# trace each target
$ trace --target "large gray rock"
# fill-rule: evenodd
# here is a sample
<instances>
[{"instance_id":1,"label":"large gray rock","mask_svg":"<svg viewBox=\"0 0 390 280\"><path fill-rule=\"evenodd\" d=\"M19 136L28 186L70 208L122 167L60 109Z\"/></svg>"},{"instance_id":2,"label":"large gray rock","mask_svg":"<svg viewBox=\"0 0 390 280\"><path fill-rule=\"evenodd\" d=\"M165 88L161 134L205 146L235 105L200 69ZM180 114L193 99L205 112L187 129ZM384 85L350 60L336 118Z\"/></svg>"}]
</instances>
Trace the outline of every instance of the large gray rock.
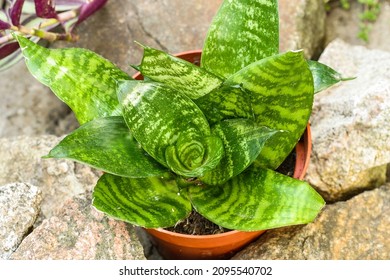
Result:
<instances>
[{"instance_id":1,"label":"large gray rock","mask_svg":"<svg viewBox=\"0 0 390 280\"><path fill-rule=\"evenodd\" d=\"M7 259L17 248L34 223L38 216L40 209L40 205L42 198L39 189L33 185L20 183L7 184L9 185L0 186L0 259Z\"/></svg>"},{"instance_id":2,"label":"large gray rock","mask_svg":"<svg viewBox=\"0 0 390 280\"><path fill-rule=\"evenodd\" d=\"M360 15L362 12L362 5L356 1L350 1L351 7L348 11L340 7L332 9L327 17L326 26L326 44L327 44L338 38L353 45L363 45L371 49L378 49L386 51L390 51L389 36L390 38L390 24L389 20L390 16L390 1L381 1L381 10L377 20L370 24L371 31L369 33L369 41L365 42L358 38L360 19Z\"/></svg>"},{"instance_id":3,"label":"large gray rock","mask_svg":"<svg viewBox=\"0 0 390 280\"><path fill-rule=\"evenodd\" d=\"M110 219L101 213L92 208L90 199L74 199L66 202L63 208L52 217L46 220L39 226L27 237L23 241L11 258L21 260L45 260L49 259L64 260L118 260L122 259L135 260L140 260L145 259L142 246L138 240L133 227L128 224Z\"/></svg>"},{"instance_id":4,"label":"large gray rock","mask_svg":"<svg viewBox=\"0 0 390 280\"><path fill-rule=\"evenodd\" d=\"M390 184L377 189L363 193L345 202L340 202L326 206L324 210L314 222L308 225L283 228L268 231L257 240L235 256L234 259L256 259L303 260L307 259L322 260L390 260Z\"/></svg>"},{"instance_id":5,"label":"large gray rock","mask_svg":"<svg viewBox=\"0 0 390 280\"><path fill-rule=\"evenodd\" d=\"M299 0L295 1L287 0L279 0L280 28L280 47L281 51L303 49L305 53L306 57L310 58L319 56L323 49L325 38L325 28L326 14L323 0Z\"/></svg>"},{"instance_id":6,"label":"large gray rock","mask_svg":"<svg viewBox=\"0 0 390 280\"><path fill-rule=\"evenodd\" d=\"M42 159L61 139L54 136L29 137L24 136L10 139L0 139L0 185L15 182L23 182L30 183L39 187L42 192L42 213L43 217L50 217L55 209L60 208L63 204L65 200L74 196L85 196L85 193L92 190L98 179L100 173L84 165L67 160L49 159Z\"/></svg>"},{"instance_id":7,"label":"large gray rock","mask_svg":"<svg viewBox=\"0 0 390 280\"><path fill-rule=\"evenodd\" d=\"M390 53L374 50L369 50L364 47L348 45L339 39L329 45L321 57L320 61L336 69L347 77L358 77L354 80L341 83L315 96L314 108L311 119L312 130L313 150L311 160L306 178L311 184L317 188L327 201L335 201L347 198L366 189L371 189L383 184L386 179L386 166L390 161L390 99Z\"/></svg>"}]
</instances>

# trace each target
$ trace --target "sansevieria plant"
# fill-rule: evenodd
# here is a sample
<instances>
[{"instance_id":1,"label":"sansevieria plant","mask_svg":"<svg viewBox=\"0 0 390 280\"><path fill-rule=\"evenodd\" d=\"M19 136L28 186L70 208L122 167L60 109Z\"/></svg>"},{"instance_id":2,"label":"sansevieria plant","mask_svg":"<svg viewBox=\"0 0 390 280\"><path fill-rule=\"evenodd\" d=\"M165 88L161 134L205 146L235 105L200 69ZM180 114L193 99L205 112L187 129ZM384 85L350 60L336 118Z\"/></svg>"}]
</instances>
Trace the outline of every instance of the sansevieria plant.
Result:
<instances>
[{"instance_id":1,"label":"sansevieria plant","mask_svg":"<svg viewBox=\"0 0 390 280\"><path fill-rule=\"evenodd\" d=\"M259 230L311 222L324 206L324 200L309 184L278 173L274 171L292 151L307 126L315 93L340 81L341 77L337 72L320 63L306 60L301 50L279 53L278 10L277 0L225 0L211 24L204 46L200 67L150 47L144 47L144 56L140 65L134 66L146 78L142 81L134 80L110 62L89 50L81 49L46 49L21 36L14 34L21 46L29 70L41 82L46 85L73 110L81 126L64 138L46 157L73 159L104 171L93 191L93 206L115 218L148 228L169 227L186 218L193 209L211 221L226 228L247 231Z\"/></svg>"}]
</instances>

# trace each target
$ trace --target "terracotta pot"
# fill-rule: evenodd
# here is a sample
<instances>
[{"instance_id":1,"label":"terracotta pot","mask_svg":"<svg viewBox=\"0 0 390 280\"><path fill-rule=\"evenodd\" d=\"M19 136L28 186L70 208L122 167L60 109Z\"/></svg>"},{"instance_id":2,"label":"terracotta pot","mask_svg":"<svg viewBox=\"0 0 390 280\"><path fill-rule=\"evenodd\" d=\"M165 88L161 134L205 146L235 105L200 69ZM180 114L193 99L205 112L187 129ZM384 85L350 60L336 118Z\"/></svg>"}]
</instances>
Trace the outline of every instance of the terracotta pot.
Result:
<instances>
[{"instance_id":1,"label":"terracotta pot","mask_svg":"<svg viewBox=\"0 0 390 280\"><path fill-rule=\"evenodd\" d=\"M145 229L147 233L151 236L152 241L157 248L160 254L166 259L228 259L243 247L258 238L264 231L244 232L236 230L220 234L196 236L176 233L162 229ZM301 180L304 178L310 160L311 148L311 132L309 123L300 141L296 146L296 159L293 177ZM180 53L175 55L176 56L198 65L200 65L201 51L199 50ZM143 79L142 74L138 73L132 77L139 80Z\"/></svg>"}]
</instances>

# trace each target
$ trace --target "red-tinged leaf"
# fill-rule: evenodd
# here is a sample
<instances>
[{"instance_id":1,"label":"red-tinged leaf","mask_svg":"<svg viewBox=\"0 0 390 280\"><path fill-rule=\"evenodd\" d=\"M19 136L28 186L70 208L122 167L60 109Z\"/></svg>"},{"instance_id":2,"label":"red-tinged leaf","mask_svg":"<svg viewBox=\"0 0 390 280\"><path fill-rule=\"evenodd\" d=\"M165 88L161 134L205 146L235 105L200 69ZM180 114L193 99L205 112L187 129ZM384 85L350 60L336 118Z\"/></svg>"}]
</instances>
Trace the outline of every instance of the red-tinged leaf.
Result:
<instances>
[{"instance_id":1,"label":"red-tinged leaf","mask_svg":"<svg viewBox=\"0 0 390 280\"><path fill-rule=\"evenodd\" d=\"M0 30L4 30L10 28L11 25L8 23L1 20L0 21Z\"/></svg>"},{"instance_id":2,"label":"red-tinged leaf","mask_svg":"<svg viewBox=\"0 0 390 280\"><path fill-rule=\"evenodd\" d=\"M20 25L20 19L23 7L25 0L15 0L12 4L9 10L9 15L11 19L12 24L16 26Z\"/></svg>"},{"instance_id":3,"label":"red-tinged leaf","mask_svg":"<svg viewBox=\"0 0 390 280\"><path fill-rule=\"evenodd\" d=\"M57 16L57 14L55 10L55 1L53 0L34 0L35 4L36 13L38 17L45 18L56 18Z\"/></svg>"},{"instance_id":4,"label":"red-tinged leaf","mask_svg":"<svg viewBox=\"0 0 390 280\"><path fill-rule=\"evenodd\" d=\"M92 0L94 1L87 2L81 6L78 20L76 24L77 25L79 24L90 16L105 5L107 1L108 0Z\"/></svg>"},{"instance_id":5,"label":"red-tinged leaf","mask_svg":"<svg viewBox=\"0 0 390 280\"><path fill-rule=\"evenodd\" d=\"M18 49L19 49L19 44L17 42L13 42L5 45L1 47L0 48L0 59L2 59L6 57L14 52Z\"/></svg>"}]
</instances>

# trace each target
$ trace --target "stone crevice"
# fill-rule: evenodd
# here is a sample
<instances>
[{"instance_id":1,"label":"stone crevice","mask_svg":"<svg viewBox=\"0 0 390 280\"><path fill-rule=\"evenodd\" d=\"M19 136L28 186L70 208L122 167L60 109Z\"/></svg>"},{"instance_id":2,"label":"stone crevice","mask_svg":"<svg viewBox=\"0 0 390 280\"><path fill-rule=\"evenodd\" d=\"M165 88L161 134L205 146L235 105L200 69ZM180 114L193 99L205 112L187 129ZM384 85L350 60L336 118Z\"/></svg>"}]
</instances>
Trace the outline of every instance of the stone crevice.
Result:
<instances>
[{"instance_id":1,"label":"stone crevice","mask_svg":"<svg viewBox=\"0 0 390 280\"><path fill-rule=\"evenodd\" d=\"M164 51L168 51L168 48L164 46L164 44L150 32L146 29L143 23L141 18L137 7L135 4L131 3L130 5L132 6L136 16L138 22L141 29L145 35L146 35L156 43L160 49ZM128 31L129 29L130 35L132 32L132 28L128 23L127 26L126 24Z\"/></svg>"}]
</instances>

